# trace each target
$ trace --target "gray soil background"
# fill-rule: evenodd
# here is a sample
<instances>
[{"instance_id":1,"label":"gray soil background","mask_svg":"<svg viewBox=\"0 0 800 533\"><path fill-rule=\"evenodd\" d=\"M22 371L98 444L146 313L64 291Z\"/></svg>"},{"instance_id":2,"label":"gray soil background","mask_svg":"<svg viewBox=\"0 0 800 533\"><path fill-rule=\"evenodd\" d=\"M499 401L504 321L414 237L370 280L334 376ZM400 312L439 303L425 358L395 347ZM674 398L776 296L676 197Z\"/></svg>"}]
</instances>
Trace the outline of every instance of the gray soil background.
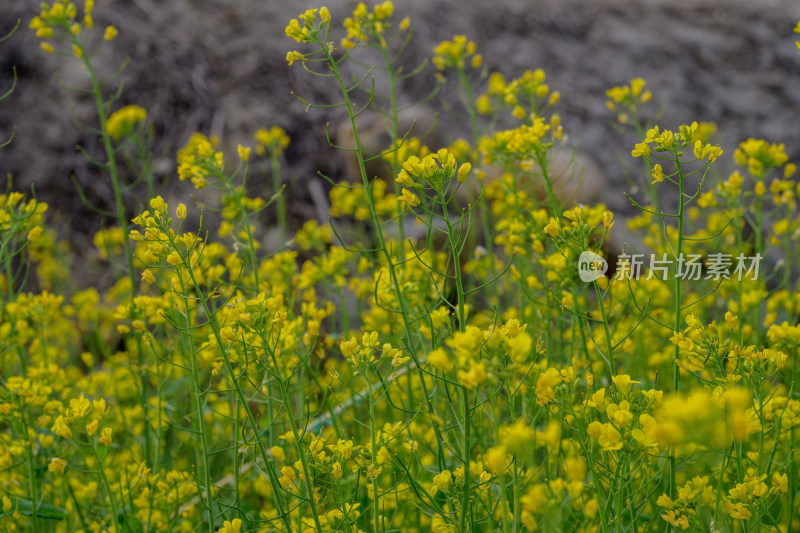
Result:
<instances>
[{"instance_id":1,"label":"gray soil background","mask_svg":"<svg viewBox=\"0 0 800 533\"><path fill-rule=\"evenodd\" d=\"M409 16L416 35L404 56L411 68L430 56L436 43L460 33L475 41L487 68L515 78L525 69L544 68L551 88L563 94L558 108L571 143L594 161L605 178L602 201L624 214L631 209L622 191L633 191L630 151L636 138L612 129L613 114L606 109L605 90L641 75L655 95L644 116L652 120L663 109L659 123L670 129L694 120L718 123L717 141L727 151L720 165L722 175L732 170L731 156L738 142L751 136L785 144L792 160L800 163L800 58L793 29L800 16L799 0L511 0L475 1L397 0L394 20ZM126 58L128 63L117 79L125 85L115 109L129 103L146 107L156 138L153 166L166 196L186 201L192 186L177 181L174 154L194 130L221 136L233 161L236 143L251 144L256 128L282 125L293 139L284 161L284 179L294 221L321 216L312 193L329 187L315 174L319 169L337 180L347 178L343 158L326 144L325 122L342 123L341 110L309 110L290 94L292 90L317 103L333 103L336 92L329 80L310 77L298 63L288 68L284 55L300 46L283 35L287 22L313 3L245 0L97 0L95 15L97 40L105 24L116 24L121 35L98 54L98 69L109 77ZM50 203L58 225L74 229L69 237L77 249L87 244L102 222L82 204L70 179L73 175L93 204L107 209L114 205L108 178L88 163L76 145L98 157L102 150L96 136L77 127L75 121L96 125L92 97L60 87L88 88L87 78L73 57L44 54L28 24L38 11L38 1L1 0L0 31L7 32L21 18L21 28L0 46L0 94L12 86L12 67L16 67L18 83L13 95L0 103L0 132L4 139L16 127L14 142L0 151L0 171L12 175L17 191L35 186L37 196ZM435 83L430 65L422 74L400 85L400 101L409 102L426 94ZM255 192L268 196L272 193L266 165L256 165L250 180ZM449 137L469 136L466 123L457 117L441 117L440 128ZM351 13L357 2L336 0L327 3L336 25ZM454 102L447 87L439 95Z\"/></svg>"}]
</instances>

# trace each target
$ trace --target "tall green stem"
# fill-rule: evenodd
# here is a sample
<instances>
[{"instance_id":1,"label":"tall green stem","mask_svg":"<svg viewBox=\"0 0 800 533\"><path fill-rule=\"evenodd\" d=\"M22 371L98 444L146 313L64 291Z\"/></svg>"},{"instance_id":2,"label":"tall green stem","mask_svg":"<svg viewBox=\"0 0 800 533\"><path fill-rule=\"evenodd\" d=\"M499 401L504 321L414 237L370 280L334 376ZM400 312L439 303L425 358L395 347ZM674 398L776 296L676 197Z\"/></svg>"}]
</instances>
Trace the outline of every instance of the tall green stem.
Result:
<instances>
[{"instance_id":1,"label":"tall green stem","mask_svg":"<svg viewBox=\"0 0 800 533\"><path fill-rule=\"evenodd\" d=\"M122 196L122 192L115 150L107 126L108 118L102 92L102 88L89 56L82 43L78 37L72 34L72 45L80 52L80 56L86 68L90 78L97 111L103 145L108 161L107 166L111 179L116 209L116 217L123 234L123 252L125 256L128 276L130 280L130 298L131 312L136 312L137 280L134 265L134 256L128 230L128 219ZM152 465L157 462L151 449L151 433L149 409L148 402L142 402L145 422L145 454ZM143 365L140 374L142 386L142 396L147 398L149 387L149 377ZM136 338L138 358L143 359L143 346L140 335ZM160 431L156 431L155 440L160 440ZM160 429L161 420L157 421Z\"/></svg>"},{"instance_id":2,"label":"tall green stem","mask_svg":"<svg viewBox=\"0 0 800 533\"><path fill-rule=\"evenodd\" d=\"M32 509L32 525L34 533L39 531L38 513L39 501L39 488L36 481L38 477L36 471L35 459L32 448L33 444L30 438L29 426L27 421L26 412L21 399L20 401L19 410L23 424L25 439L26 463L28 469L28 480Z\"/></svg>"},{"instance_id":3,"label":"tall green stem","mask_svg":"<svg viewBox=\"0 0 800 533\"><path fill-rule=\"evenodd\" d=\"M282 180L280 168L280 160L276 148L270 151L270 160L274 194L276 194L280 191L280 195L277 199L277 214L279 233L279 238L281 243L285 240L287 228L287 205L284 191L281 191L282 185Z\"/></svg>"},{"instance_id":4,"label":"tall green stem","mask_svg":"<svg viewBox=\"0 0 800 533\"><path fill-rule=\"evenodd\" d=\"M203 295L200 285L195 276L187 257L182 256L183 266L187 269L191 283L196 293L214 337L216 343L222 355L226 373L231 381L240 404L244 407L248 422L251 427L255 437L255 442L261 457L266 467L277 511L287 530L293 530L289 516L285 511L281 494L281 488L277 482L277 474L267 454L263 441L260 437L257 423L239 382L239 378L236 374L230 361L226 346L220 335L220 329L214 319L215 313L209 308L208 301ZM171 241L173 249L178 250L176 243Z\"/></svg>"},{"instance_id":5,"label":"tall green stem","mask_svg":"<svg viewBox=\"0 0 800 533\"><path fill-rule=\"evenodd\" d=\"M81 57L89 75L91 82L100 125L100 132L108 161L108 170L111 178L116 208L116 216L119 224L123 231L123 247L126 258L128 274L131 281L131 300L135 299L137 292L137 283L134 266L132 250L129 234L126 230L128 223L125 207L122 198L122 194L115 152L107 127L107 116L102 93L102 89L90 59L77 37L73 37L73 43L81 52Z\"/></svg>"},{"instance_id":6,"label":"tall green stem","mask_svg":"<svg viewBox=\"0 0 800 533\"><path fill-rule=\"evenodd\" d=\"M389 85L390 115L390 133L392 152L392 169L395 176L400 170L400 164L397 144L399 139L397 96L396 80L392 58L387 46L381 45L381 48L386 66ZM405 242L404 221L404 216L397 217L398 231L398 242ZM404 260L404 247L400 246L398 251L400 260ZM400 185L394 181L395 193L400 195Z\"/></svg>"},{"instance_id":7,"label":"tall green stem","mask_svg":"<svg viewBox=\"0 0 800 533\"><path fill-rule=\"evenodd\" d=\"M312 483L307 457L302 448L301 437L297 429L295 414L292 401L288 391L289 379L285 380L281 377L279 364L274 349L269 348L267 339L262 334L261 338L269 354L275 369L275 374L278 379L282 402L288 418L290 427L302 467L304 476L307 498L312 511L312 515L317 531L322 531L320 518Z\"/></svg>"},{"instance_id":8,"label":"tall green stem","mask_svg":"<svg viewBox=\"0 0 800 533\"><path fill-rule=\"evenodd\" d=\"M371 216L378 241L378 247L386 261L391 283L399 304L409 352L415 364L425 399L428 414L436 435L439 452L439 467L443 468L444 447L440 427L433 417L434 409L416 349L410 321L410 310L403 291L400 286L393 258L387 246L380 219L376 209L371 186L365 167L363 149L358 135L358 131L355 121L356 114L345 83L337 64L324 42L316 41L325 52L331 70L338 83L345 102L353 133L357 156L363 184L367 195Z\"/></svg>"},{"instance_id":9,"label":"tall green stem","mask_svg":"<svg viewBox=\"0 0 800 533\"><path fill-rule=\"evenodd\" d=\"M209 465L209 450L205 425L202 396L204 394L200 383L199 368L192 330L191 317L191 309L183 274L179 272L178 276L180 283L184 309L183 314L185 331L183 335L187 341L190 361L193 386L193 398L197 421L197 430L196 437L201 447L201 454L202 472L205 495L205 505L209 532L214 533L214 518L212 506L212 496L211 477Z\"/></svg>"},{"instance_id":10,"label":"tall green stem","mask_svg":"<svg viewBox=\"0 0 800 533\"><path fill-rule=\"evenodd\" d=\"M113 493L100 457L98 453L96 443L92 437L90 437L90 445L92 449L93 455L97 463L99 473L108 497L112 513L112 523L114 527L113 532L117 533L122 531L119 525L119 521L115 498ZM213 532L213 526L211 530Z\"/></svg>"},{"instance_id":11,"label":"tall green stem","mask_svg":"<svg viewBox=\"0 0 800 533\"><path fill-rule=\"evenodd\" d=\"M463 451L464 470L463 493L461 511L462 511L459 526L459 531L464 532L469 531L466 526L470 508L471 481L470 476L470 437L471 415L470 393L468 388L464 387L462 391L463 405L464 428L462 445ZM453 226L450 221L445 197L443 191L439 191L439 201L443 209L443 217L447 228L449 245L451 250L454 267L457 298L457 309L459 320L459 330L464 331L466 324L465 299L461 269L459 245Z\"/></svg>"},{"instance_id":12,"label":"tall green stem","mask_svg":"<svg viewBox=\"0 0 800 533\"><path fill-rule=\"evenodd\" d=\"M675 153L675 160L677 168L679 191L678 222L678 230L676 252L676 264L680 264L683 250L684 216L684 190L685 182L680 160L679 156ZM674 273L675 278L674 283L674 305L675 309L674 318L674 333L680 332L682 323L681 310L681 276L679 271ZM677 489L676 484L676 471L677 467L674 449L671 447L669 451L670 476L669 481L670 485L669 490L670 497L675 498ZM680 351L677 342L674 348L673 379L673 390L676 394L680 388L680 368L678 364Z\"/></svg>"}]
</instances>

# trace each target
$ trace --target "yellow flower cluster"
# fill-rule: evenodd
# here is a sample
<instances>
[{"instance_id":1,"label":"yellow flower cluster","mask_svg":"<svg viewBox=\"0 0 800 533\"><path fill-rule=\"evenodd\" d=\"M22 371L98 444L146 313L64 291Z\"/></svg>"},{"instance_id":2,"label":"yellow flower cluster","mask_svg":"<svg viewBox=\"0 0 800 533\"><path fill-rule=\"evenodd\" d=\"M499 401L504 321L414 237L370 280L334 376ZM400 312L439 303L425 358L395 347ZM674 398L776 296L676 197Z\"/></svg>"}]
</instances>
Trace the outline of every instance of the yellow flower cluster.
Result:
<instances>
[{"instance_id":1,"label":"yellow flower cluster","mask_svg":"<svg viewBox=\"0 0 800 533\"><path fill-rule=\"evenodd\" d=\"M360 221L368 220L371 216L369 196L363 185L354 183L341 182L331 189L329 194L331 202L330 216L336 217L351 216ZM387 183L382 180L375 180L371 186L372 199L375 210L379 216L389 218L396 215L400 210L400 202L396 196L389 193Z\"/></svg>"},{"instance_id":2,"label":"yellow flower cluster","mask_svg":"<svg viewBox=\"0 0 800 533\"><path fill-rule=\"evenodd\" d=\"M189 178L197 189L202 189L207 185L209 177L217 178L224 168L224 156L222 152L215 151L213 140L200 133L193 133L188 142L178 153L177 157L178 169L178 176L181 182Z\"/></svg>"},{"instance_id":3,"label":"yellow flower cluster","mask_svg":"<svg viewBox=\"0 0 800 533\"><path fill-rule=\"evenodd\" d=\"M92 29L94 25L93 16L94 0L85 0L84 4L82 22L78 18L78 8L74 3L68 0L57 0L51 4L42 3L40 14L31 20L29 27L35 31L37 36L42 39L41 47L45 52L52 53L56 50L49 40L54 38L70 43L75 57L84 58L86 53L81 39L83 31ZM118 35L118 30L113 26L107 26L104 31L104 41L111 41Z\"/></svg>"},{"instance_id":4,"label":"yellow flower cluster","mask_svg":"<svg viewBox=\"0 0 800 533\"><path fill-rule=\"evenodd\" d=\"M474 42L469 40L463 35L455 35L451 41L441 41L434 49L434 55L432 62L436 69L441 71L450 68L454 68L460 71L464 70L468 60L471 68L475 69L480 68L482 62L482 58L481 54L476 54L476 46Z\"/></svg>"},{"instance_id":5,"label":"yellow flower cluster","mask_svg":"<svg viewBox=\"0 0 800 533\"><path fill-rule=\"evenodd\" d=\"M377 351L380 347L380 358L386 358L392 361L392 366L397 367L409 358L402 356L402 351L394 348L389 343L385 343L381 346L378 340L380 335L375 331L372 332L364 333L360 342L354 337L347 341L343 341L340 345L341 352L352 364L355 368L359 368L367 366L374 362Z\"/></svg>"},{"instance_id":6,"label":"yellow flower cluster","mask_svg":"<svg viewBox=\"0 0 800 533\"><path fill-rule=\"evenodd\" d=\"M106 126L108 133L113 139L118 140L123 137L129 136L134 132L134 128L139 124L145 122L147 115L147 111L139 106L131 105L122 108L110 115L107 121Z\"/></svg>"},{"instance_id":7,"label":"yellow flower cluster","mask_svg":"<svg viewBox=\"0 0 800 533\"><path fill-rule=\"evenodd\" d=\"M651 101L652 97L652 92L645 89L646 81L642 78L633 78L627 86L617 86L607 90L606 95L608 99L606 105L609 110L618 112L617 118L619 123L624 124L629 122L631 114L635 116L642 105Z\"/></svg>"},{"instance_id":8,"label":"yellow flower cluster","mask_svg":"<svg viewBox=\"0 0 800 533\"><path fill-rule=\"evenodd\" d=\"M310 43L315 36L319 33L319 25L317 22L317 14L319 13L321 23L329 23L330 19L329 11L325 6L319 9L315 8L308 9L303 13L298 16L298 19L292 19L285 29L285 35L293 39L299 43Z\"/></svg>"},{"instance_id":9,"label":"yellow flower cluster","mask_svg":"<svg viewBox=\"0 0 800 533\"><path fill-rule=\"evenodd\" d=\"M258 155L262 156L269 152L272 156L279 157L288 146L290 142L290 138L284 129L276 125L269 128L260 128L254 133L254 138L256 142L255 150Z\"/></svg>"},{"instance_id":10,"label":"yellow flower cluster","mask_svg":"<svg viewBox=\"0 0 800 533\"><path fill-rule=\"evenodd\" d=\"M30 261L40 264L37 269L43 288L50 288L50 280L56 278L58 268L55 264L55 253L52 232L44 230L44 220L48 207L47 203L31 199L25 201L25 195L17 191L0 195L0 230L4 235L0 249L0 293L11 293L15 285L17 269L13 266L18 259L27 255Z\"/></svg>"},{"instance_id":11,"label":"yellow flower cluster","mask_svg":"<svg viewBox=\"0 0 800 533\"><path fill-rule=\"evenodd\" d=\"M371 37L376 39L384 47L386 42L385 37L386 30L391 27L390 19L394 13L394 3L390 0L386 0L375 5L371 12L363 2L359 2L350 17L345 18L343 25L346 31L346 37L342 38L340 43L342 47L347 50L351 49L359 42L367 43ZM398 28L402 31L409 30L410 22L407 16L399 23Z\"/></svg>"},{"instance_id":12,"label":"yellow flower cluster","mask_svg":"<svg viewBox=\"0 0 800 533\"><path fill-rule=\"evenodd\" d=\"M526 70L521 77L507 82L502 74L495 72L490 75L486 92L478 97L476 104L477 111L482 114L489 114L504 108L510 109L512 116L521 120L534 117L542 113L546 107L555 105L560 99L560 92L551 90L545 82L546 75L544 70L540 68L533 70Z\"/></svg>"},{"instance_id":13,"label":"yellow flower cluster","mask_svg":"<svg viewBox=\"0 0 800 533\"><path fill-rule=\"evenodd\" d=\"M42 231L41 225L44 221L44 214L48 208L48 204L44 202L39 202L35 199L31 199L24 203L25 195L18 192L12 192L0 195L0 230L7 232L13 232L27 235L28 240L34 240Z\"/></svg>"},{"instance_id":14,"label":"yellow flower cluster","mask_svg":"<svg viewBox=\"0 0 800 533\"><path fill-rule=\"evenodd\" d=\"M667 130L661 131L658 126L648 129L644 141L638 144L630 154L634 157L648 157L654 152L669 152L675 154L687 147L692 147L696 160L708 159L708 162L714 162L722 153L721 147L705 143L697 138L698 122L694 122L690 125L681 125L678 132Z\"/></svg>"},{"instance_id":15,"label":"yellow flower cluster","mask_svg":"<svg viewBox=\"0 0 800 533\"><path fill-rule=\"evenodd\" d=\"M444 194L447 190L454 177L459 184L464 182L471 168L471 163L464 163L459 166L456 161L455 156L446 149L441 149L434 154L428 154L420 158L412 155L403 163L401 171L395 181L404 186L403 195L400 199L410 205L419 205L418 200L413 200L414 196L410 189L431 189L438 194ZM426 185L415 183L414 178L424 180Z\"/></svg>"},{"instance_id":16,"label":"yellow flower cluster","mask_svg":"<svg viewBox=\"0 0 800 533\"><path fill-rule=\"evenodd\" d=\"M538 152L540 153L548 148L547 132L551 131L551 126L541 117L534 117L532 124L524 124L517 128L497 132L494 138L483 143L482 147L486 152L496 154L492 159L506 157L521 160L528 160Z\"/></svg>"},{"instance_id":17,"label":"yellow flower cluster","mask_svg":"<svg viewBox=\"0 0 800 533\"><path fill-rule=\"evenodd\" d=\"M750 138L740 143L739 147L734 152L734 159L739 166L746 168L751 175L760 182L770 171L787 165L786 173L790 176L797 167L793 164L787 164L788 158L783 144L770 143L765 140Z\"/></svg>"},{"instance_id":18,"label":"yellow flower cluster","mask_svg":"<svg viewBox=\"0 0 800 533\"><path fill-rule=\"evenodd\" d=\"M80 397L71 399L67 408L59 407L59 414L53 422L52 430L56 435L70 440L73 436L73 430L82 432L91 437L97 432L101 420L105 417L107 409L105 400L101 398L91 402L82 395ZM106 446L111 445L111 428L106 427L102 430L99 441Z\"/></svg>"}]
</instances>

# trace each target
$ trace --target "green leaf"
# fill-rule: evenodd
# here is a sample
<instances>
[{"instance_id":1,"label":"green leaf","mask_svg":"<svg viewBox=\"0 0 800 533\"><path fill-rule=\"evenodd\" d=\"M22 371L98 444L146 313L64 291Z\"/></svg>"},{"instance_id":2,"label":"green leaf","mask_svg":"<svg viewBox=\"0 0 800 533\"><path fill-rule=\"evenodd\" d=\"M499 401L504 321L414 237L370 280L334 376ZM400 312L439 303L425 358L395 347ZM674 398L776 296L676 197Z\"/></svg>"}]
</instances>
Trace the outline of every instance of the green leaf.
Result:
<instances>
[{"instance_id":1,"label":"green leaf","mask_svg":"<svg viewBox=\"0 0 800 533\"><path fill-rule=\"evenodd\" d=\"M118 516L119 523L121 528L124 533L144 533L144 528L140 520L133 515L125 513L120 513Z\"/></svg>"},{"instance_id":2,"label":"green leaf","mask_svg":"<svg viewBox=\"0 0 800 533\"><path fill-rule=\"evenodd\" d=\"M97 449L97 454L99 462L102 464L105 458L108 454L109 449L108 446L103 445L99 445Z\"/></svg>"},{"instance_id":3,"label":"green leaf","mask_svg":"<svg viewBox=\"0 0 800 533\"><path fill-rule=\"evenodd\" d=\"M48 503L40 503L36 512L36 517L54 520L63 520L67 514L67 510ZM28 500L11 498L12 504L12 510L6 513L0 513L1 516L9 515L16 511L26 516L33 516L34 512L33 509L34 507L32 502Z\"/></svg>"}]
</instances>

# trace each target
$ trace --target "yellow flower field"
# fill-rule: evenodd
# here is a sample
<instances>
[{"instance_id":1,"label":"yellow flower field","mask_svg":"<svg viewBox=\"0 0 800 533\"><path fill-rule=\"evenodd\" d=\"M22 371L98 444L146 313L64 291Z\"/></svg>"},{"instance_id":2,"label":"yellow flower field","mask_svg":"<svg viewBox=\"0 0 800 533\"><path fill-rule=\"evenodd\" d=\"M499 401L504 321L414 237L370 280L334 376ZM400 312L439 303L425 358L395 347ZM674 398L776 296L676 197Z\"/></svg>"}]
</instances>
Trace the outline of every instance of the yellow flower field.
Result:
<instances>
[{"instance_id":1,"label":"yellow flower field","mask_svg":"<svg viewBox=\"0 0 800 533\"><path fill-rule=\"evenodd\" d=\"M175 154L177 179L214 192L169 202L157 194L138 202L122 178L123 155L147 160L148 104L119 106L112 73L96 71L96 52L120 34L114 26L95 27L93 1L54 0L26 24L41 40L41 50L80 63L91 85L85 97L96 105L95 130L102 155L97 161L114 192L115 207L93 239L98 255L114 275L114 284L65 289L69 273L45 203L12 189L0 196L0 530L44 532L526 532L786 532L800 531L800 324L798 168L782 144L751 138L725 148L716 143L714 123L646 124L639 111L659 100L658 90L637 77L606 92L609 117L640 140L619 154L638 169L639 188L628 196L638 216L617 217L603 205L578 205L569 195L572 154L559 113L561 96L540 68L514 78L488 70L474 42L462 34L440 43L414 72L402 69L400 58L414 30L414 19L396 17L391 0L343 14L312 8L286 23L287 62L302 75L325 77L332 105L296 97L311 113L334 106L346 113L353 148L345 147L359 175L329 184L330 224L292 220L282 191L281 166L292 140L281 126L253 124L252 143L226 152L223 141L198 131ZM467 133L444 146L428 146L419 131L402 129L395 89L400 79L424 74L461 96L449 104L468 121ZM358 116L380 108L389 142L378 154L367 151ZM262 245L266 210L275 213L284 248L267 249ZM261 160L270 171L272 187L254 187L250 168ZM724 150L732 153L737 170L723 174L718 162ZM382 77L391 94L378 96L371 76ZM624 224L637 238L622 247L618 235ZM384 63L359 63L366 48Z\"/></svg>"}]
</instances>

